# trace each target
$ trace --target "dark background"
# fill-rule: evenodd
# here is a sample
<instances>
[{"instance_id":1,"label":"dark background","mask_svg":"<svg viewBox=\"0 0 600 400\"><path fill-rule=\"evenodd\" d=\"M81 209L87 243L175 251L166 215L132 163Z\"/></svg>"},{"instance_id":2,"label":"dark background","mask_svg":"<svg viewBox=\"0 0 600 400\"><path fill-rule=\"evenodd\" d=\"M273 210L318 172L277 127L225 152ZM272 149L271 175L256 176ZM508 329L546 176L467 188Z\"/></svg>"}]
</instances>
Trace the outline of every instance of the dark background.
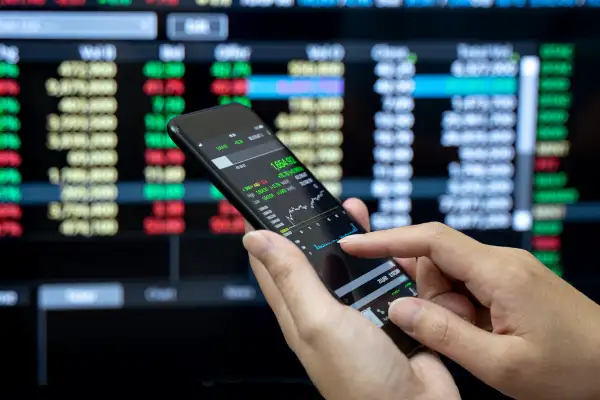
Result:
<instances>
[{"instance_id":1,"label":"dark background","mask_svg":"<svg viewBox=\"0 0 600 400\"><path fill-rule=\"evenodd\" d=\"M268 398L317 398L293 353L289 351L270 311L265 306L240 306L236 307L53 312L43 315L48 334L47 368L49 381L59 386L76 384L131 384L143 389L156 382L197 387L198 394L230 398L243 392L246 398L257 392ZM597 23L600 13L593 10L380 10L251 10L229 10L231 41L313 41L317 42L361 40L387 42L415 40L571 42L575 43L575 70L572 80L573 104L568 125L572 149L563 167L569 173L569 185L579 189L582 202L600 201L598 162L600 99L600 27ZM168 238L144 236L141 220L150 213L150 204L120 205L120 233L117 238L91 239L60 238L55 223L47 220L45 207L24 207L24 238L0 242L0 283L4 285L27 284L34 305L36 284L52 281L86 281L100 279L139 280L164 279L168 274ZM56 111L56 100L45 95L44 81L57 75L58 62L37 63L20 62L22 163L21 170L25 182L46 181L48 167L64 165L66 156L49 151L45 144L45 115ZM217 204L186 204L187 231L180 241L182 277L207 279L214 275L247 276L246 259L238 236L215 236L208 228L208 219L217 213ZM372 64L346 64L346 79L343 176L370 178L372 165L373 127L372 116L380 105L372 89ZM118 64L119 180L143 181L143 115L150 111L150 99L141 92L144 81L141 62ZM34 306L22 308L0 309L0 351L5 361L0 364L0 374L9 386L35 385L38 360L36 332L40 321ZM561 237L564 278L596 301L600 301L600 280L595 249L599 222L592 220L566 223ZM417 177L446 176L445 166L457 155L439 145L439 115L449 105L447 100L428 101L426 109L417 99L413 166ZM210 92L209 64L188 64L185 77L187 112L214 105L216 98ZM458 368L452 365L464 398L493 398L493 392ZM442 219L435 200L414 201L413 222ZM513 232L471 233L487 243L516 246L521 242ZM255 102L255 110L269 122L286 108L286 102ZM286 63L273 64L252 62L253 74L286 74ZM425 65L426 72L448 72L448 65ZM186 163L188 179L203 178ZM165 10L160 19L163 31Z\"/></svg>"}]
</instances>

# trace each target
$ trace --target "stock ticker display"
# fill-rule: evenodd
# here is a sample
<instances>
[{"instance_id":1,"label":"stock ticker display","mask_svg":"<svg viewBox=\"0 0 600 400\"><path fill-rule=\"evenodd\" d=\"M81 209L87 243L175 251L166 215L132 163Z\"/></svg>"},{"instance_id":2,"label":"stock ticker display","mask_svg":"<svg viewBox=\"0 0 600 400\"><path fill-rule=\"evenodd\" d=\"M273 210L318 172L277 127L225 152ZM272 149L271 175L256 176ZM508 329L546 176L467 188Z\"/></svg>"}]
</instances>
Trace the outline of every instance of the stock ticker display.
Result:
<instances>
[{"instance_id":1,"label":"stock ticker display","mask_svg":"<svg viewBox=\"0 0 600 400\"><path fill-rule=\"evenodd\" d=\"M165 124L174 116L220 104L237 102L256 110L271 131L295 154L271 160L279 185L261 193L261 180L239 182L254 197L268 196L284 231L306 217L311 206L327 211L320 187L313 188L312 203L280 209L286 175L300 176L299 161L335 196L363 198L371 213L371 229L386 229L437 220L490 244L526 248L549 268L592 297L599 296L594 240L600 220L599 141L600 89L596 1L488 0L483 1L377 0L373 1L287 0L180 0L0 0L0 303L3 313L33 313L34 322L25 328L37 332L38 365L45 365L46 325L39 315L68 310L110 310L184 306L202 308L264 303L250 271L242 242L244 219L168 137ZM37 379L44 383L46 370L40 366ZM318 251L328 242L306 243ZM341 234L354 232L351 224Z\"/></svg>"}]
</instances>

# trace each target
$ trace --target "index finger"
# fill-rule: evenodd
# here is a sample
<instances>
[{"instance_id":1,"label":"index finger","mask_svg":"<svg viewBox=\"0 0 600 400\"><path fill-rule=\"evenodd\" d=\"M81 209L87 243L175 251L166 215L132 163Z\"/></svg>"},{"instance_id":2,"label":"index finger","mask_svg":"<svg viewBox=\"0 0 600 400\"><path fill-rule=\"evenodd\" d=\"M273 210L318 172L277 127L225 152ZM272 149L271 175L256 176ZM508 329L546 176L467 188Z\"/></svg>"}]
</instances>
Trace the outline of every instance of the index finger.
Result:
<instances>
[{"instance_id":1,"label":"index finger","mask_svg":"<svg viewBox=\"0 0 600 400\"><path fill-rule=\"evenodd\" d=\"M244 242L246 249L264 265L272 278L297 326L303 324L308 324L316 320L325 320L326 318L321 319L320 313L324 313L334 306L341 306L328 291L311 265L300 249L289 240L273 232L267 231L254 231L245 235Z\"/></svg>"},{"instance_id":2,"label":"index finger","mask_svg":"<svg viewBox=\"0 0 600 400\"><path fill-rule=\"evenodd\" d=\"M356 235L351 235L339 241L341 247L348 253L360 257L376 258L381 257L398 257L402 258L417 257L428 257L445 273L454 278L465 282L469 280L472 269L477 268L486 252L486 246L463 234L441 223L434 222Z\"/></svg>"}]
</instances>

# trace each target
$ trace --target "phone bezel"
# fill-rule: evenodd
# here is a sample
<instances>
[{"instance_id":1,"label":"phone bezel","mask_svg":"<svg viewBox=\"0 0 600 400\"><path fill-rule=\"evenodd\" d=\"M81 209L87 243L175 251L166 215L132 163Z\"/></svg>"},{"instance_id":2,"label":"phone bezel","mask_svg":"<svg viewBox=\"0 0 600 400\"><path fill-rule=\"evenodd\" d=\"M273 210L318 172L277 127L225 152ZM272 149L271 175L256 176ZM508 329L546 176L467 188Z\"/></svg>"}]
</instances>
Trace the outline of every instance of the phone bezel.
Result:
<instances>
[{"instance_id":1,"label":"phone bezel","mask_svg":"<svg viewBox=\"0 0 600 400\"><path fill-rule=\"evenodd\" d=\"M204 154L197 150L196 145L189 140L178 123L181 118L190 118L197 117L201 118L208 113L217 112L223 112L229 109L240 109L250 113L265 125L267 125L254 111L242 105L235 103L217 106L175 117L167 123L167 133L178 147L182 150L187 157L192 157L201 163L205 172L209 173L209 180L255 229L264 229L279 233L260 219L251 207L244 202L242 197L224 174L219 174L219 171ZM381 327L396 344L405 355L409 357L416 353L423 348L422 344L413 339L390 322ZM364 231L367 230L349 213L345 214ZM272 135L274 139L278 141L289 153L294 154L276 135ZM324 285L334 298L341 302L335 295L331 288L324 284ZM343 204L339 199L333 196L343 210ZM405 273L403 269L395 260L391 259ZM329 195L332 194L322 185ZM207 135L208 138L216 135ZM225 114L222 118L228 118ZM299 164L307 168L300 162Z\"/></svg>"},{"instance_id":2,"label":"phone bezel","mask_svg":"<svg viewBox=\"0 0 600 400\"><path fill-rule=\"evenodd\" d=\"M262 222L251 207L245 204L241 197L234 189L233 185L224 174L219 174L218 170L210 161L206 156L197 150L195 145L183 134L183 131L176 121L183 117L188 118L196 116L200 117L206 113L213 112L231 107L236 103L218 106L175 117L168 122L167 127L167 133L178 147L183 151L186 156L195 158L202 163L203 171L209 174L209 180L244 217L255 229L263 229L272 230L267 224ZM242 105L238 105L249 111L251 111ZM207 137L212 137L212 135L207 135Z\"/></svg>"}]
</instances>

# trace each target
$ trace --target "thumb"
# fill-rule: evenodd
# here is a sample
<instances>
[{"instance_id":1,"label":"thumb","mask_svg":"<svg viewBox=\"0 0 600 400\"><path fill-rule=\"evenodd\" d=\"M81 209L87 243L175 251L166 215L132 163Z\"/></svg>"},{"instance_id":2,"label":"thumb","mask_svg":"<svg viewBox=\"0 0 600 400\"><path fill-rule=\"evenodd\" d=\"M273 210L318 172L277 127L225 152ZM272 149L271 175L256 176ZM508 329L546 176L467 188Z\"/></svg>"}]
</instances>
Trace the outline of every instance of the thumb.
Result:
<instances>
[{"instance_id":1,"label":"thumb","mask_svg":"<svg viewBox=\"0 0 600 400\"><path fill-rule=\"evenodd\" d=\"M506 354L512 338L498 335L482 330L448 310L438 305L419 298L407 298L399 298L390 305L389 316L393 323L419 342L453 360L481 379L486 380L493 372L494 365L502 360L502 354Z\"/></svg>"}]
</instances>

